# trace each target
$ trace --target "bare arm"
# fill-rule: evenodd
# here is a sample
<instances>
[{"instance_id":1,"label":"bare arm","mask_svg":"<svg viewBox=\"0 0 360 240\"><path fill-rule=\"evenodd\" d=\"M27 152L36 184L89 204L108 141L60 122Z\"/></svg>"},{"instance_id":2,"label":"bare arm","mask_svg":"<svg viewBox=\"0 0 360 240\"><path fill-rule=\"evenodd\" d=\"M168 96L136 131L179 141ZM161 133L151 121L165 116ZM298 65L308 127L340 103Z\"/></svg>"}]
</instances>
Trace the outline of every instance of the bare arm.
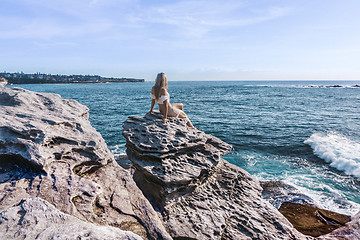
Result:
<instances>
[{"instance_id":1,"label":"bare arm","mask_svg":"<svg viewBox=\"0 0 360 240\"><path fill-rule=\"evenodd\" d=\"M156 102L155 99L152 99L151 106L151 108L149 112L145 114L145 116L151 113L152 112ZM151 91L152 96L154 93L154 86Z\"/></svg>"},{"instance_id":2,"label":"bare arm","mask_svg":"<svg viewBox=\"0 0 360 240\"><path fill-rule=\"evenodd\" d=\"M155 99L152 99L151 106L151 108L149 112L145 114L147 115L151 113L152 112L155 105Z\"/></svg>"},{"instance_id":3,"label":"bare arm","mask_svg":"<svg viewBox=\"0 0 360 240\"><path fill-rule=\"evenodd\" d=\"M165 100L163 104L164 104L165 109L163 117L163 124L166 124L166 121L168 113L169 101L167 100Z\"/></svg>"},{"instance_id":4,"label":"bare arm","mask_svg":"<svg viewBox=\"0 0 360 240\"><path fill-rule=\"evenodd\" d=\"M163 118L163 123L165 124L167 119L169 104L169 100L165 100L163 103L164 107ZM163 87L160 91L160 96L164 96L163 95L165 96L168 95L167 90L164 88Z\"/></svg>"}]
</instances>

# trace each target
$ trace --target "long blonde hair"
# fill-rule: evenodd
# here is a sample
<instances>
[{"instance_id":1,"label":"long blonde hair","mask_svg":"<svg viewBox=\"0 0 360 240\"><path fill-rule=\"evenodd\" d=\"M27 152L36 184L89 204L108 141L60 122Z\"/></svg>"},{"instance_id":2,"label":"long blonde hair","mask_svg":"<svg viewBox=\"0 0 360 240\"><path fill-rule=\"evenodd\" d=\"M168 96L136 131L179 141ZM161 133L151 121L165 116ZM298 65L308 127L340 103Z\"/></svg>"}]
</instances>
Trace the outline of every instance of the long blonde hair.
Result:
<instances>
[{"instance_id":1,"label":"long blonde hair","mask_svg":"<svg viewBox=\"0 0 360 240\"><path fill-rule=\"evenodd\" d=\"M154 94L157 100L159 97L160 91L163 87L164 88L167 90L168 86L168 82L165 73L161 72L162 73L158 73L155 81L154 90Z\"/></svg>"}]
</instances>

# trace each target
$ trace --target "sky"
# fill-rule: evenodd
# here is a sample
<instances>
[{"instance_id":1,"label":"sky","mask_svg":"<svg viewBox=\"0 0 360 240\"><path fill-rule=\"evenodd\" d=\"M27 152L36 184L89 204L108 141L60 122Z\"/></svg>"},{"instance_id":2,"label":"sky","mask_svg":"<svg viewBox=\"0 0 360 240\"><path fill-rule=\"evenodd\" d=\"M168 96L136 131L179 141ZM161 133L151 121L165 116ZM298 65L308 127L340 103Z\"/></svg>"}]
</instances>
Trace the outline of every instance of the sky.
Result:
<instances>
[{"instance_id":1,"label":"sky","mask_svg":"<svg viewBox=\"0 0 360 240\"><path fill-rule=\"evenodd\" d=\"M37 72L55 74L88 74L109 77L128 77L143 78L147 81L153 81L158 72L165 72L170 80L360 80L360 0L173 0L0 0L0 71L33 73Z\"/></svg>"}]
</instances>

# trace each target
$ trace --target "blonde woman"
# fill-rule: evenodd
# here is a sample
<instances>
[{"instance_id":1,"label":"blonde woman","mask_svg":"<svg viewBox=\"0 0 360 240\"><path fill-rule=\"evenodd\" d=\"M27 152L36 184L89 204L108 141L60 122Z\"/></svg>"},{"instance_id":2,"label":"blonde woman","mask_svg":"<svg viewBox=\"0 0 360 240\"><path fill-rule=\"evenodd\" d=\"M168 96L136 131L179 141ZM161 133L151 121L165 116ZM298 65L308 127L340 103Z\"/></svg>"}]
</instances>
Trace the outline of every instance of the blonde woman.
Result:
<instances>
[{"instance_id":1,"label":"blonde woman","mask_svg":"<svg viewBox=\"0 0 360 240\"><path fill-rule=\"evenodd\" d=\"M151 109L146 115L152 112L156 102L157 104L158 102L159 109L161 113L163 116L163 122L165 125L168 116L169 117L185 118L187 126L192 127L194 127L189 119L183 110L183 104L181 103L175 103L171 104L170 101L170 96L168 92L167 93L168 83L167 78L165 74L166 73L159 73L156 78L155 83L156 84L152 87L151 94L152 101L151 104Z\"/></svg>"}]
</instances>

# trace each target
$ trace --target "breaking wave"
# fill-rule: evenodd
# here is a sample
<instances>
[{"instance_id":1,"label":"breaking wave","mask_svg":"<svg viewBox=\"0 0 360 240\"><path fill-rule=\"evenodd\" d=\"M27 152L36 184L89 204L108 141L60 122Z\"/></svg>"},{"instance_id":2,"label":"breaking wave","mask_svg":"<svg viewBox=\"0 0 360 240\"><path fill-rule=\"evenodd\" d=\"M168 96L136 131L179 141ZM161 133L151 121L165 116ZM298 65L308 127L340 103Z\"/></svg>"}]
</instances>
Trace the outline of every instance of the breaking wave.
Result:
<instances>
[{"instance_id":1,"label":"breaking wave","mask_svg":"<svg viewBox=\"0 0 360 240\"><path fill-rule=\"evenodd\" d=\"M352 140L340 134L334 133L313 133L311 137L304 141L304 143L310 145L315 155L324 160L328 163L333 167L348 174L356 177L360 177L360 143Z\"/></svg>"}]
</instances>

